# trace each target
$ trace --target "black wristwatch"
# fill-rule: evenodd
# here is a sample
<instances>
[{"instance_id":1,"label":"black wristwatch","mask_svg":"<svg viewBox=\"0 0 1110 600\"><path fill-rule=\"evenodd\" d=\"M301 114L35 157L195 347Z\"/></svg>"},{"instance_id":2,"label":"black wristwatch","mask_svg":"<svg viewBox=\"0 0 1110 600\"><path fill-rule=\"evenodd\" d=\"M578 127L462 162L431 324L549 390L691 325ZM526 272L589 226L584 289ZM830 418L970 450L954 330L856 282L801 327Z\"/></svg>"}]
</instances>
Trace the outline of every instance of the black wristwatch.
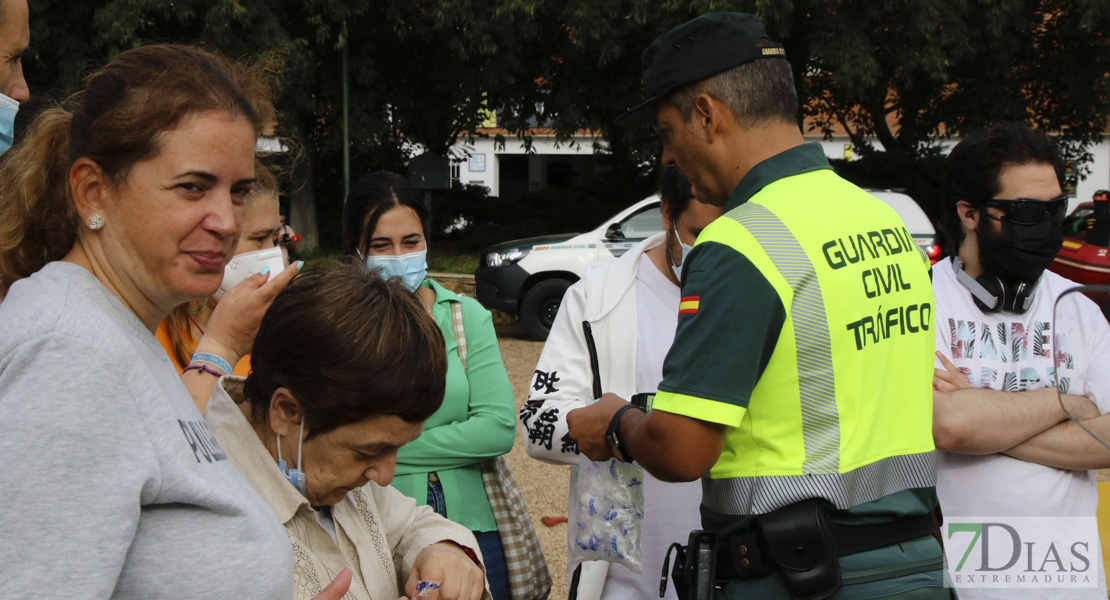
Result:
<instances>
[{"instance_id":1,"label":"black wristwatch","mask_svg":"<svg viewBox=\"0 0 1110 600\"><path fill-rule=\"evenodd\" d=\"M608 446L616 458L624 462L633 462L634 460L626 445L621 440L619 434L619 427L621 418L625 411L632 409L645 410L641 407L631 403L623 406L616 411L612 418L605 437Z\"/></svg>"}]
</instances>

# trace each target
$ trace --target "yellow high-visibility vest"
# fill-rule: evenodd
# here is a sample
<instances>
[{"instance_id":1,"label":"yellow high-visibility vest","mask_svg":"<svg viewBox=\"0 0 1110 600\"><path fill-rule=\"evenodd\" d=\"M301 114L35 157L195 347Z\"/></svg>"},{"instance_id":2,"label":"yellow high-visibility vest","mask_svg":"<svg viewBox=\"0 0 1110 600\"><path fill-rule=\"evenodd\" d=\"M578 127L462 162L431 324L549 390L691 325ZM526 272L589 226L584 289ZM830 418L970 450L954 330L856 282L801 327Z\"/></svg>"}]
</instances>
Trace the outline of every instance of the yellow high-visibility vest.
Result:
<instances>
[{"instance_id":1,"label":"yellow high-visibility vest","mask_svg":"<svg viewBox=\"0 0 1110 600\"><path fill-rule=\"evenodd\" d=\"M907 489L935 487L932 432L933 296L926 259L893 209L825 168L775 181L713 223L699 236L698 243L717 242L731 247L751 261L778 293L787 314L777 343L740 422L728 430L726 448L703 482L703 505L723 514L762 514L807 498L823 497L843 510Z\"/></svg>"}]
</instances>

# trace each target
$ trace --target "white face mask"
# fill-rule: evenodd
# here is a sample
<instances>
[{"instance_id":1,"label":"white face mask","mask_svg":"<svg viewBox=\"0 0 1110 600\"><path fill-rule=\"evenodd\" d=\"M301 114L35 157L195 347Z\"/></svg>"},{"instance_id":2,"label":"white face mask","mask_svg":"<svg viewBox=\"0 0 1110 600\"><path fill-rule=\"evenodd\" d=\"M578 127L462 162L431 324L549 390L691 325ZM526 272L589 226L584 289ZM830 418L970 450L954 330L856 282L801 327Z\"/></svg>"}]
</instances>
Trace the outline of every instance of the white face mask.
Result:
<instances>
[{"instance_id":1,"label":"white face mask","mask_svg":"<svg viewBox=\"0 0 1110 600\"><path fill-rule=\"evenodd\" d=\"M671 267L675 274L676 279L681 282L682 265L684 265L688 255L692 249L692 246L687 245L682 241L677 232L674 222L672 222L672 230L681 247L681 256L677 265L672 265Z\"/></svg>"},{"instance_id":2,"label":"white face mask","mask_svg":"<svg viewBox=\"0 0 1110 600\"><path fill-rule=\"evenodd\" d=\"M11 147L14 142L14 125L15 117L19 109L19 103L15 100L5 95L0 94L0 155L4 154Z\"/></svg>"},{"instance_id":3,"label":"white face mask","mask_svg":"<svg viewBox=\"0 0 1110 600\"><path fill-rule=\"evenodd\" d=\"M257 274L265 267L269 266L271 275L275 274L283 270L285 266L280 247L266 249L244 253L233 257L225 269L224 277L219 288L212 297L217 302L235 286L251 276Z\"/></svg>"}]
</instances>

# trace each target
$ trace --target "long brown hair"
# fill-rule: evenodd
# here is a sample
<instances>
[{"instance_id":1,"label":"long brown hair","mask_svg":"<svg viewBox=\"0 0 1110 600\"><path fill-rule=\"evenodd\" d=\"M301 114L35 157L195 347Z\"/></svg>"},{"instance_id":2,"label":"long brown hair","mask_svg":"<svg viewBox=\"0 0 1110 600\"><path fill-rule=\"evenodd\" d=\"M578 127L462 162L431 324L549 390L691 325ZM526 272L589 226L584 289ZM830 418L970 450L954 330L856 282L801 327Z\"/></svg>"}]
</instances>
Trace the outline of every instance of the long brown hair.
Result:
<instances>
[{"instance_id":1,"label":"long brown hair","mask_svg":"<svg viewBox=\"0 0 1110 600\"><path fill-rule=\"evenodd\" d=\"M69 170L76 160L85 156L98 164L113 185L123 183L133 165L160 153L159 134L172 129L188 115L214 110L249 120L258 134L275 118L269 90L247 68L216 53L185 45L151 45L125 51L84 79L84 88L61 105L44 111L36 117L23 140L9 151L0 165L0 296L17 280L31 275L49 262L63 258L73 247L83 229L69 193Z\"/></svg>"}]
</instances>

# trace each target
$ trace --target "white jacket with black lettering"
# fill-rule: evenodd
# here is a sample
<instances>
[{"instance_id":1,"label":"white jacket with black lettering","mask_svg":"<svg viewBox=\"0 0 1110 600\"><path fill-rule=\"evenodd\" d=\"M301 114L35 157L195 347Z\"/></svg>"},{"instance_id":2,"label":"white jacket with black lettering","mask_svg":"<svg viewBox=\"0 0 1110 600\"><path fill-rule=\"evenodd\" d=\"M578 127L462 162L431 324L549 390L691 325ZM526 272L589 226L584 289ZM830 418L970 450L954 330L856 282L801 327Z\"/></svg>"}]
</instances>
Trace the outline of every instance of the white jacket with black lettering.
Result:
<instances>
[{"instance_id":1,"label":"white jacket with black lettering","mask_svg":"<svg viewBox=\"0 0 1110 600\"><path fill-rule=\"evenodd\" d=\"M664 241L665 233L659 233L645 240L616 259L591 264L582 279L567 290L533 375L528 401L520 412L521 428L525 449L531 457L552 464L572 465L568 506L570 524L576 522L577 468L580 458L574 443L568 436L566 413L595 402L594 379L583 323L589 323L598 359L601 391L629 399L635 392L635 365L637 345L637 310L636 281L641 254ZM600 598L608 563L600 562L585 563L579 582L577 600ZM573 541L569 536L572 528L568 527L568 549Z\"/></svg>"}]
</instances>

